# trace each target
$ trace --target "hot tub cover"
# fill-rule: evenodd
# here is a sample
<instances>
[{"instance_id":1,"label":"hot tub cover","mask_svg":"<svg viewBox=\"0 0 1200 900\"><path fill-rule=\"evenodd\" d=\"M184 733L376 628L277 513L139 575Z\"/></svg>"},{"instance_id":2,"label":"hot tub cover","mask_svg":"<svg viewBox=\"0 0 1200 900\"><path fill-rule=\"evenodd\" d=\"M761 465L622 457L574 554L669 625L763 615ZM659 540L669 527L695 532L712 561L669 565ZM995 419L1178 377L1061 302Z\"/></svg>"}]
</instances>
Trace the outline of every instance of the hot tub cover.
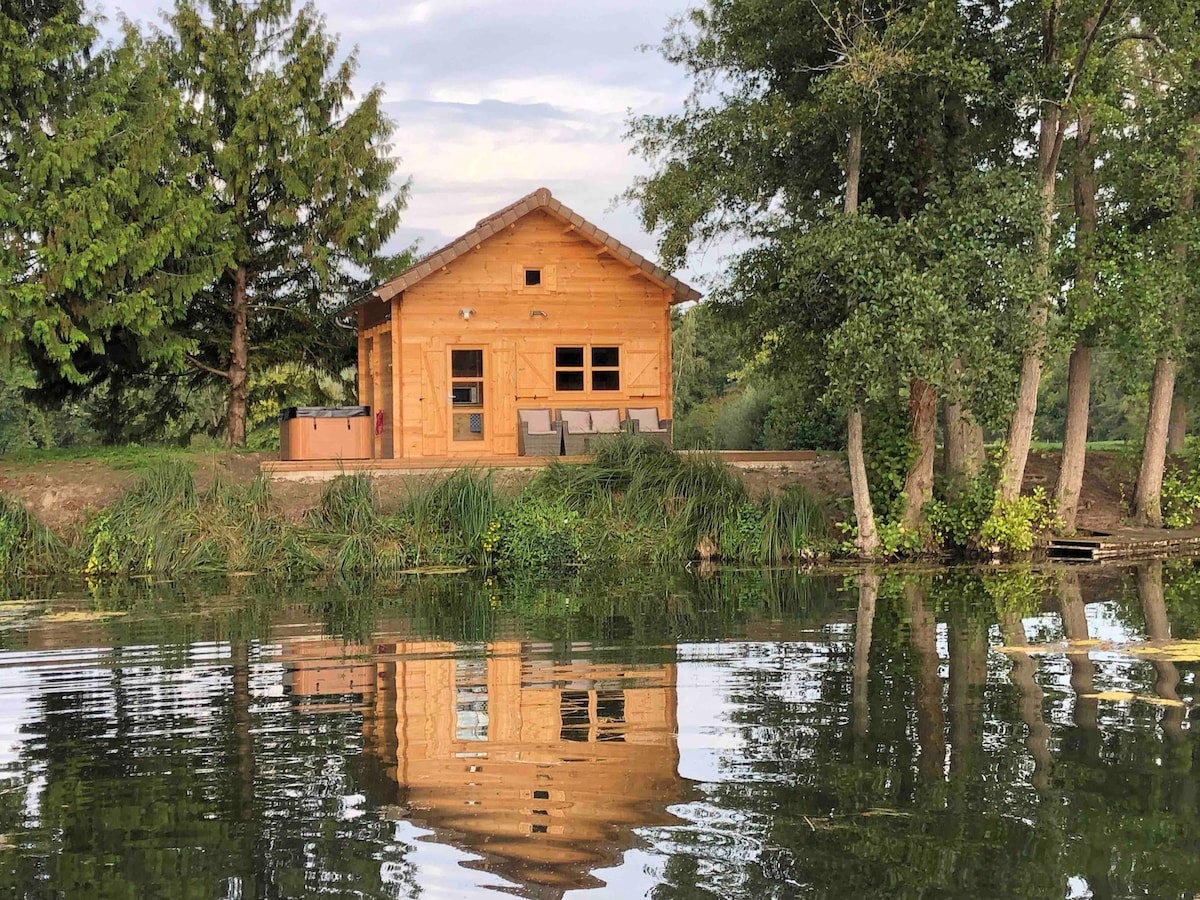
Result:
<instances>
[{"instance_id":1,"label":"hot tub cover","mask_svg":"<svg viewBox=\"0 0 1200 900\"><path fill-rule=\"evenodd\" d=\"M364 406L344 406L340 407L289 407L282 410L279 417L281 422L296 418L350 418L370 416L370 407Z\"/></svg>"}]
</instances>

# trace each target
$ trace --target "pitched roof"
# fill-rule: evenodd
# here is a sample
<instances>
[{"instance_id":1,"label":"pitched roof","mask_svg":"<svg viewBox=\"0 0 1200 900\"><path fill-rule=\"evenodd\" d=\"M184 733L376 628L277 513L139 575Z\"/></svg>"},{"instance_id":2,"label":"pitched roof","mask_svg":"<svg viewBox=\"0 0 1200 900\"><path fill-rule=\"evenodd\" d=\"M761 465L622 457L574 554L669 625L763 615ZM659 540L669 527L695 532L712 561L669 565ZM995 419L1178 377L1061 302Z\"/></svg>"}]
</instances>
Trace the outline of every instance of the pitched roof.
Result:
<instances>
[{"instance_id":1,"label":"pitched roof","mask_svg":"<svg viewBox=\"0 0 1200 900\"><path fill-rule=\"evenodd\" d=\"M420 259L411 267L373 290L369 295L349 305L347 311L376 299L388 300L419 282L535 210L543 210L575 228L576 233L599 246L605 247L613 256L624 260L643 271L652 280L673 291L672 303L699 300L701 294L563 205L545 188L538 189L478 222L473 229Z\"/></svg>"}]
</instances>

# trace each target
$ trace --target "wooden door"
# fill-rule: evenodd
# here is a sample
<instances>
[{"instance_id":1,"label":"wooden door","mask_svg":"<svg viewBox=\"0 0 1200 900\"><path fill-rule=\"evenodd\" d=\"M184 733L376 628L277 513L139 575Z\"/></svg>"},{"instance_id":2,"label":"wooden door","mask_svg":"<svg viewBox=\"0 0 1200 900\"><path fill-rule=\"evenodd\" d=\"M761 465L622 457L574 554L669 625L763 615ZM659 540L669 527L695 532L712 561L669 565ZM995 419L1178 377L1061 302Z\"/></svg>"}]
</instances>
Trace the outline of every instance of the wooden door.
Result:
<instances>
[{"instance_id":1,"label":"wooden door","mask_svg":"<svg viewBox=\"0 0 1200 900\"><path fill-rule=\"evenodd\" d=\"M423 357L422 383L423 387L421 399L422 415L422 454L426 457L446 456L447 436L446 426L448 421L446 410L448 399L446 354L444 350L425 350Z\"/></svg>"},{"instance_id":2,"label":"wooden door","mask_svg":"<svg viewBox=\"0 0 1200 900\"><path fill-rule=\"evenodd\" d=\"M487 348L478 346L452 346L447 348L445 364L449 383L447 395L448 450L451 455L481 456L491 453L493 424L491 414L494 380L491 376Z\"/></svg>"},{"instance_id":3,"label":"wooden door","mask_svg":"<svg viewBox=\"0 0 1200 900\"><path fill-rule=\"evenodd\" d=\"M489 384L492 393L490 407L492 414L491 431L493 452L499 455L515 455L517 451L517 356L514 344L510 341L502 341L494 345L491 354L491 370Z\"/></svg>"}]
</instances>

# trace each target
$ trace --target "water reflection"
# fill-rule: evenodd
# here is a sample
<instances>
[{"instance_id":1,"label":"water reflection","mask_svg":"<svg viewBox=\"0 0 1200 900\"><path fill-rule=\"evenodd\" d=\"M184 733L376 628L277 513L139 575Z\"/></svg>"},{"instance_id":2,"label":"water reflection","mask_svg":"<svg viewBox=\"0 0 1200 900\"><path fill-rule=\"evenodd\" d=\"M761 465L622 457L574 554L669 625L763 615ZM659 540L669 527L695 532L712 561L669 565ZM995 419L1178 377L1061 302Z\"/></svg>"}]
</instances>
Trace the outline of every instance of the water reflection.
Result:
<instances>
[{"instance_id":1,"label":"water reflection","mask_svg":"<svg viewBox=\"0 0 1200 900\"><path fill-rule=\"evenodd\" d=\"M353 655L372 655L372 663L331 665L339 647L304 645L283 647L284 681L298 707L310 712L339 711L343 703L320 701L352 694L363 707L363 749L382 765L383 776L372 781L366 795L389 818L405 819L482 858L471 863L516 885L562 889L603 886L591 871L617 864L634 842L633 828L674 822L665 809L685 795L678 772L675 666L602 663L578 655L560 663L542 647L519 641L501 641L480 648L444 642L405 641L346 649ZM574 653L588 654L587 646L574 646Z\"/></svg>"},{"instance_id":2,"label":"water reflection","mask_svg":"<svg viewBox=\"0 0 1200 900\"><path fill-rule=\"evenodd\" d=\"M147 584L108 594L0 606L0 897L486 896L823 897L1192 897L1200 886L1199 757L1193 723L1200 630L1200 568L1152 561L1125 569L916 573L864 572L850 579L733 573L632 584L483 585L467 580L426 581L370 593L311 587L283 591L247 582L216 585L201 597Z\"/></svg>"}]
</instances>

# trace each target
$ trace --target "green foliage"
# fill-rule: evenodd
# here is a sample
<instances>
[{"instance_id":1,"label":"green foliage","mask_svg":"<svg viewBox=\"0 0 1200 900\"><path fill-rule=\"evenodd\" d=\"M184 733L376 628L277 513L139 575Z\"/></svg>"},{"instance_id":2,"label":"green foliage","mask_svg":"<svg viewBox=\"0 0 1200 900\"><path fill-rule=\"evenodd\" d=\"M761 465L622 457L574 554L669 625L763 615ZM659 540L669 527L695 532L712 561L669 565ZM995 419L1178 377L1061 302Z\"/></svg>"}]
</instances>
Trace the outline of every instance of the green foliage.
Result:
<instances>
[{"instance_id":1,"label":"green foliage","mask_svg":"<svg viewBox=\"0 0 1200 900\"><path fill-rule=\"evenodd\" d=\"M978 546L983 528L995 509L998 472L997 460L993 459L976 477L943 488L940 495L926 506L926 518L933 537L938 546L946 550L961 551L972 549Z\"/></svg>"},{"instance_id":2,"label":"green foliage","mask_svg":"<svg viewBox=\"0 0 1200 900\"><path fill-rule=\"evenodd\" d=\"M997 500L994 509L981 528L979 534L979 545L1007 555L1025 554L1031 551L1038 536L1047 532L1060 525L1053 502L1042 487L1037 487L1031 495L1020 496L1010 501Z\"/></svg>"},{"instance_id":3,"label":"green foliage","mask_svg":"<svg viewBox=\"0 0 1200 900\"><path fill-rule=\"evenodd\" d=\"M355 368L349 368L334 372L294 362L284 363L251 370L247 385L248 414L247 419L247 447L256 450L277 450L279 446L279 416L283 409L294 406L338 406L356 404Z\"/></svg>"},{"instance_id":4,"label":"green foliage","mask_svg":"<svg viewBox=\"0 0 1200 900\"><path fill-rule=\"evenodd\" d=\"M411 492L405 505L391 521L411 565L486 565L488 551L485 546L485 538L504 504L495 487L491 474L462 468L431 485L423 483Z\"/></svg>"},{"instance_id":5,"label":"green foliage","mask_svg":"<svg viewBox=\"0 0 1200 900\"><path fill-rule=\"evenodd\" d=\"M888 519L876 522L879 541L878 557L887 560L895 560L915 558L921 555L925 549L921 534L908 528L900 521ZM840 549L844 555L852 556L857 553L857 531L853 522L839 522L844 538Z\"/></svg>"},{"instance_id":6,"label":"green foliage","mask_svg":"<svg viewBox=\"0 0 1200 900\"><path fill-rule=\"evenodd\" d=\"M759 561L771 564L810 558L830 542L829 512L824 503L802 484L792 484L765 499L761 515L761 524L754 523L760 550Z\"/></svg>"},{"instance_id":7,"label":"green foliage","mask_svg":"<svg viewBox=\"0 0 1200 900\"><path fill-rule=\"evenodd\" d=\"M497 568L548 571L560 571L586 563L583 544L583 521L579 512L568 507L564 502L534 495L522 495L487 530L480 544L494 557Z\"/></svg>"},{"instance_id":8,"label":"green foliage","mask_svg":"<svg viewBox=\"0 0 1200 900\"><path fill-rule=\"evenodd\" d=\"M1161 499L1163 522L1166 528L1189 528L1195 524L1196 514L1200 509L1200 462L1193 453L1184 467L1172 466L1164 474L1161 491Z\"/></svg>"},{"instance_id":9,"label":"green foliage","mask_svg":"<svg viewBox=\"0 0 1200 900\"><path fill-rule=\"evenodd\" d=\"M145 43L132 26L126 26L119 44L101 45L97 30L77 4L6 5L0 12L0 116L0 235L0 355L7 361L14 353L33 362L42 378L84 386L112 354L131 366L182 367L189 340L174 328L190 302L220 271L227 257L208 242L221 217L192 187L190 157L180 129L180 99L152 45Z\"/></svg>"}]
</instances>

